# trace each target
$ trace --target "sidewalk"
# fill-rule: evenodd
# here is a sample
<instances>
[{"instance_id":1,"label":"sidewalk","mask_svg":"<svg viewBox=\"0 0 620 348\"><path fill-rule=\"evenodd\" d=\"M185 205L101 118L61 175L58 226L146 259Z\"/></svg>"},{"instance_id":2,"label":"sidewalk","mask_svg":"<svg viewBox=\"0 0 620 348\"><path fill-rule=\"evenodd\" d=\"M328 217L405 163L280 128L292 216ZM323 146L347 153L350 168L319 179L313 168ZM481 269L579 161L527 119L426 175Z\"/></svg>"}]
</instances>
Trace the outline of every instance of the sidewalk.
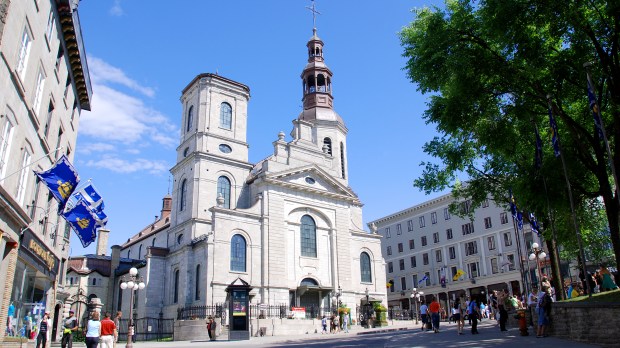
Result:
<instances>
[{"instance_id":1,"label":"sidewalk","mask_svg":"<svg viewBox=\"0 0 620 348\"><path fill-rule=\"evenodd\" d=\"M456 335L456 324L442 322L440 333L424 332L420 330L421 323L417 325L411 321L394 321L390 327L366 329L355 325L348 334L341 332L334 334L327 334L313 333L296 335L278 336L252 337L249 341L227 341L225 337L219 337L217 341L186 341L164 342L140 342L134 343L135 347L143 348L152 347L167 347L178 348L202 346L215 347L227 347L286 346L290 345L303 346L303 341L310 345L319 344L324 340L334 340L332 345L354 345L354 341L360 345L373 334L381 336L385 335L387 340L393 336L396 340L391 340L388 346L393 347L452 347L491 347L514 348L526 346L548 347L577 348L598 347L596 346L552 337L536 338L533 328L529 328L530 336L521 336L518 328L511 328L506 332L501 332L495 321L486 319L478 325L480 335L471 335L469 325L465 325L465 335ZM402 338L402 346L398 340ZM124 347L123 343L116 347Z\"/></svg>"}]
</instances>

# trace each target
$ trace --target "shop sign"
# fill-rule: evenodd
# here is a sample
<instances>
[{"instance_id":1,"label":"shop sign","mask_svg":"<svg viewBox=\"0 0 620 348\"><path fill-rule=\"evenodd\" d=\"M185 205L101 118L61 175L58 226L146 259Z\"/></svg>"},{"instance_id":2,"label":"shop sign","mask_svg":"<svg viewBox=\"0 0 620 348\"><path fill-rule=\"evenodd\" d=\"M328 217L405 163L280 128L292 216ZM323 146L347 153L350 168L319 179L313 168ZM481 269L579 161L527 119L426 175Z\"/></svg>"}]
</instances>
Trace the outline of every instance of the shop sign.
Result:
<instances>
[{"instance_id":1,"label":"shop sign","mask_svg":"<svg viewBox=\"0 0 620 348\"><path fill-rule=\"evenodd\" d=\"M58 272L58 266L59 260L43 242L38 239L34 233L29 230L24 230L20 248L20 253L22 257L31 261L36 268L43 273L55 278L55 277Z\"/></svg>"}]
</instances>

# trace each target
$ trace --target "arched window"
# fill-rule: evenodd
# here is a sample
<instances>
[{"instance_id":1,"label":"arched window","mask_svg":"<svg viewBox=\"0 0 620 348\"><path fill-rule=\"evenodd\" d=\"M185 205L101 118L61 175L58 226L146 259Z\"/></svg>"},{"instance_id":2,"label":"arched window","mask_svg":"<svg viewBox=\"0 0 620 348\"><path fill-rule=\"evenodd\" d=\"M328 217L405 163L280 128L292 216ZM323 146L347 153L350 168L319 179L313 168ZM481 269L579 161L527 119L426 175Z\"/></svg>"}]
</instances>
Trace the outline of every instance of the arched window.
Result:
<instances>
[{"instance_id":1,"label":"arched window","mask_svg":"<svg viewBox=\"0 0 620 348\"><path fill-rule=\"evenodd\" d=\"M243 236L237 234L232 237L231 242L231 256L230 267L231 271L246 272L246 242Z\"/></svg>"},{"instance_id":2,"label":"arched window","mask_svg":"<svg viewBox=\"0 0 620 348\"><path fill-rule=\"evenodd\" d=\"M197 265L196 267L195 282L195 300L200 300L200 275L201 277L200 270L200 265Z\"/></svg>"},{"instance_id":3,"label":"arched window","mask_svg":"<svg viewBox=\"0 0 620 348\"><path fill-rule=\"evenodd\" d=\"M232 108L229 104L225 102L221 104L220 117L220 126L223 128L227 129L231 129L232 125Z\"/></svg>"},{"instance_id":4,"label":"arched window","mask_svg":"<svg viewBox=\"0 0 620 348\"><path fill-rule=\"evenodd\" d=\"M223 207L228 208L230 208L230 202L231 186L230 181L227 177L223 176L218 177L217 192L218 197L221 196L224 198L224 202Z\"/></svg>"},{"instance_id":5,"label":"arched window","mask_svg":"<svg viewBox=\"0 0 620 348\"><path fill-rule=\"evenodd\" d=\"M141 259L142 248L142 244L141 246L140 244L138 254L138 259Z\"/></svg>"},{"instance_id":6,"label":"arched window","mask_svg":"<svg viewBox=\"0 0 620 348\"><path fill-rule=\"evenodd\" d=\"M324 152L330 154L328 155L332 155L332 142L330 138L326 137L323 141L323 150Z\"/></svg>"},{"instance_id":7,"label":"arched window","mask_svg":"<svg viewBox=\"0 0 620 348\"><path fill-rule=\"evenodd\" d=\"M362 252L360 256L360 266L361 278L361 282L367 283L371 283L372 282L372 278L371 267L370 257L366 252Z\"/></svg>"},{"instance_id":8,"label":"arched window","mask_svg":"<svg viewBox=\"0 0 620 348\"><path fill-rule=\"evenodd\" d=\"M183 211L186 207L187 191L187 179L183 179L182 184L181 182L180 192L179 207L179 211Z\"/></svg>"},{"instance_id":9,"label":"arched window","mask_svg":"<svg viewBox=\"0 0 620 348\"><path fill-rule=\"evenodd\" d=\"M128 249L127 253L127 257L129 260L131 253L131 249Z\"/></svg>"},{"instance_id":10,"label":"arched window","mask_svg":"<svg viewBox=\"0 0 620 348\"><path fill-rule=\"evenodd\" d=\"M317 77L317 91L320 92L326 92L326 84L325 77L323 74L319 74ZM318 53L317 54L318 56Z\"/></svg>"},{"instance_id":11,"label":"arched window","mask_svg":"<svg viewBox=\"0 0 620 348\"><path fill-rule=\"evenodd\" d=\"M156 238L153 238L152 242L152 246L155 247Z\"/></svg>"},{"instance_id":12,"label":"arched window","mask_svg":"<svg viewBox=\"0 0 620 348\"><path fill-rule=\"evenodd\" d=\"M92 281L92 285L94 286L98 285L96 283L96 278L93 278Z\"/></svg>"},{"instance_id":13,"label":"arched window","mask_svg":"<svg viewBox=\"0 0 620 348\"><path fill-rule=\"evenodd\" d=\"M178 303L179 287L179 270L175 270L174 274L173 285L173 303Z\"/></svg>"},{"instance_id":14,"label":"arched window","mask_svg":"<svg viewBox=\"0 0 620 348\"><path fill-rule=\"evenodd\" d=\"M315 257L317 256L316 237L316 225L313 219L309 215L304 215L301 219L301 256Z\"/></svg>"},{"instance_id":15,"label":"arched window","mask_svg":"<svg viewBox=\"0 0 620 348\"><path fill-rule=\"evenodd\" d=\"M316 88L314 76L308 76L307 80L308 90L309 93L313 93L316 92Z\"/></svg>"},{"instance_id":16,"label":"arched window","mask_svg":"<svg viewBox=\"0 0 620 348\"><path fill-rule=\"evenodd\" d=\"M315 280L311 278L305 278L301 281L300 285L302 286L306 285L307 286L317 286L319 285L316 280Z\"/></svg>"},{"instance_id":17,"label":"arched window","mask_svg":"<svg viewBox=\"0 0 620 348\"><path fill-rule=\"evenodd\" d=\"M192 129L193 123L193 106L190 106L190 107L187 114L187 119L186 132L188 132Z\"/></svg>"}]
</instances>

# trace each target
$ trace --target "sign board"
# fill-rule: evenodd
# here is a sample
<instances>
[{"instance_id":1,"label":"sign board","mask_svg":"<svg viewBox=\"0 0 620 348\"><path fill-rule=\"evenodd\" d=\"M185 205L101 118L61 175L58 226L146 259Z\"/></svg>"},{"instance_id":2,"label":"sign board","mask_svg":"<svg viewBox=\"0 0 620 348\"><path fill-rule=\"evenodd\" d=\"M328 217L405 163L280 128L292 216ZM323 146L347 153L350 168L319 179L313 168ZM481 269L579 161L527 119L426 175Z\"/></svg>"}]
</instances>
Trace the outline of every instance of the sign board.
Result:
<instances>
[{"instance_id":1,"label":"sign board","mask_svg":"<svg viewBox=\"0 0 620 348\"><path fill-rule=\"evenodd\" d=\"M291 311L292 313L292 317L295 319L304 319L306 318L306 314L305 307L292 307Z\"/></svg>"}]
</instances>

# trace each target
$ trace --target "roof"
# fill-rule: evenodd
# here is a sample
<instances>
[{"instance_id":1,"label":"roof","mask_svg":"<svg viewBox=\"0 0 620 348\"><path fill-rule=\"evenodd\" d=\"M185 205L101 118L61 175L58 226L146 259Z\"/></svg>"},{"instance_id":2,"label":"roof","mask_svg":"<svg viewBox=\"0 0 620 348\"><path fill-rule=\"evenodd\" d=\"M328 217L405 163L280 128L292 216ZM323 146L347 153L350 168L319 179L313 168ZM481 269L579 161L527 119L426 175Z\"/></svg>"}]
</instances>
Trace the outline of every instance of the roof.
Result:
<instances>
[{"instance_id":1,"label":"roof","mask_svg":"<svg viewBox=\"0 0 620 348\"><path fill-rule=\"evenodd\" d=\"M136 243L142 240L146 239L160 231L169 227L170 225L170 217L168 213L151 224L142 229L141 231L129 238L128 238L127 242L123 243L120 247L123 249Z\"/></svg>"}]
</instances>

